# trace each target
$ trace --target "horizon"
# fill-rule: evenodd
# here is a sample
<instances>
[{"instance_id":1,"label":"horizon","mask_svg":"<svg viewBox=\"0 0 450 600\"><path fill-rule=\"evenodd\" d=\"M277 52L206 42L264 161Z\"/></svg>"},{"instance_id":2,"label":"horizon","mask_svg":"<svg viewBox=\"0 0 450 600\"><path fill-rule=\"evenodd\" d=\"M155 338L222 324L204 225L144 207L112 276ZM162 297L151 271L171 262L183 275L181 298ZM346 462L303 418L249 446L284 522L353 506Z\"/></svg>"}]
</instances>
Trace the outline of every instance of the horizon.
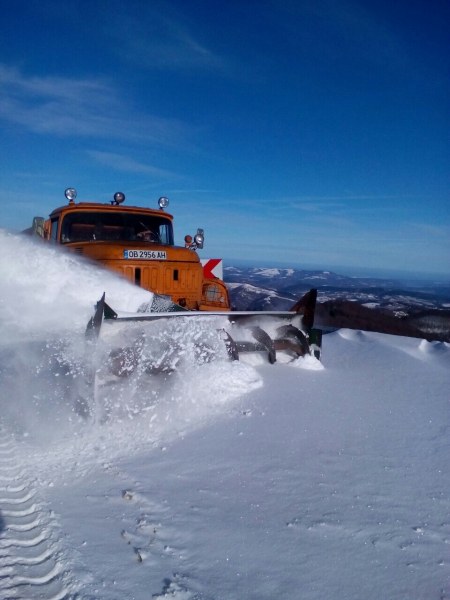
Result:
<instances>
[{"instance_id":1,"label":"horizon","mask_svg":"<svg viewBox=\"0 0 450 600\"><path fill-rule=\"evenodd\" d=\"M257 258L249 259L235 258L224 256L214 256L205 248L201 250L197 250L200 259L217 258L223 261L223 268L232 267L254 268L263 269L267 268L288 269L292 269L304 271L328 272L348 277L382 279L394 279L401 283L412 282L419 282L439 284L450 284L450 274L444 273L401 270L385 268L367 267L361 265L357 267L347 265L329 265L314 263L306 263L302 264L297 262L292 263L267 259L261 260ZM15 235L21 235L25 232L14 229L2 229L8 233Z\"/></svg>"},{"instance_id":2,"label":"horizon","mask_svg":"<svg viewBox=\"0 0 450 600\"><path fill-rule=\"evenodd\" d=\"M385 270L450 278L449 121L448 45L449 3L438 0L431 6L422 0L374 3L367 0L344 0L337 6L332 0L245 3L233 2L214 10L214 3L176 0L128 3L112 0L107 11L101 0L33 3L20 0L4 8L0 25L0 131L2 138L0 177L1 227L20 230L30 226L33 216L45 216L65 202L64 189L76 187L79 201L108 202L117 190L126 193L128 203L155 206L160 195L169 197L178 240L200 227L205 229L208 254L288 263L345 265L354 270Z\"/></svg>"},{"instance_id":3,"label":"horizon","mask_svg":"<svg viewBox=\"0 0 450 600\"><path fill-rule=\"evenodd\" d=\"M400 271L393 269L353 267L342 265L334 265L328 268L323 265L295 265L279 262L263 261L260 265L255 262L256 259L251 260L223 258L223 269L236 267L266 269L273 268L282 270L291 269L302 271L328 272L343 276L359 278L363 279L367 278L384 280L393 279L400 283L413 282L420 282L438 284L450 284L450 275L439 273Z\"/></svg>"}]
</instances>

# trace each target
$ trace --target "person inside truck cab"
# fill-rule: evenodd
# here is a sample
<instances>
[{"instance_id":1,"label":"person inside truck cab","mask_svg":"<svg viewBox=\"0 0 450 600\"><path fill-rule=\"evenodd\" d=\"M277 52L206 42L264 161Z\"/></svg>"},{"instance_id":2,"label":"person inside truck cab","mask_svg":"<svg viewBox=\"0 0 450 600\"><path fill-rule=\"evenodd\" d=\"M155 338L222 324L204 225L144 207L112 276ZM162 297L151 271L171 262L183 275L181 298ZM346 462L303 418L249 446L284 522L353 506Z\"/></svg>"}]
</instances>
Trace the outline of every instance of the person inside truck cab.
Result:
<instances>
[{"instance_id":1,"label":"person inside truck cab","mask_svg":"<svg viewBox=\"0 0 450 600\"><path fill-rule=\"evenodd\" d=\"M136 234L137 239L141 241L158 243L160 240L159 234L158 232L153 230L154 229L144 229Z\"/></svg>"},{"instance_id":2,"label":"person inside truck cab","mask_svg":"<svg viewBox=\"0 0 450 600\"><path fill-rule=\"evenodd\" d=\"M154 232L149 230L145 230L137 234L137 238L142 241L151 242L159 242L159 236L158 234Z\"/></svg>"}]
</instances>

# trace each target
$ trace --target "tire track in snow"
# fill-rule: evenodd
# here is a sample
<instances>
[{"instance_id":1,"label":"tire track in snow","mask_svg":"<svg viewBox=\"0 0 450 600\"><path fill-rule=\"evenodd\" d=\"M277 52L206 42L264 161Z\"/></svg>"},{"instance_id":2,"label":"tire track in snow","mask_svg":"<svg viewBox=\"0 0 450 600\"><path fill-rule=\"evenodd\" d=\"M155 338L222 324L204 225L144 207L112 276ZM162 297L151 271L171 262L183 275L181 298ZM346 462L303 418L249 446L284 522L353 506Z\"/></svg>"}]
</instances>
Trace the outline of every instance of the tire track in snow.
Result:
<instances>
[{"instance_id":1,"label":"tire track in snow","mask_svg":"<svg viewBox=\"0 0 450 600\"><path fill-rule=\"evenodd\" d=\"M48 600L69 600L78 597L73 591L73 587L67 567L64 563L58 545L58 538L55 534L55 524L51 513L38 501L38 494L24 468L17 459L17 451L14 439L5 432L0 423L0 597L6 600L31 600L35 598L44 598Z\"/></svg>"}]
</instances>

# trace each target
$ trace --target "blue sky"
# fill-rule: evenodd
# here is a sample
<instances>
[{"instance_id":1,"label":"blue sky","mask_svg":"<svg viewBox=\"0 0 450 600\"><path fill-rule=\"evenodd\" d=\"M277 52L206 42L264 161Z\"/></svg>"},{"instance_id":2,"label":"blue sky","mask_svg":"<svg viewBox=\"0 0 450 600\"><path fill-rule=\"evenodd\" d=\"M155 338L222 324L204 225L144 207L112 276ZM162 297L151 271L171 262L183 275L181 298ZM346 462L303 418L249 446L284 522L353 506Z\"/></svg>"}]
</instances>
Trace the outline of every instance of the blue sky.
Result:
<instances>
[{"instance_id":1,"label":"blue sky","mask_svg":"<svg viewBox=\"0 0 450 600\"><path fill-rule=\"evenodd\" d=\"M202 256L252 260L263 266L270 263L331 269L376 269L450 275L449 44L450 5L447 0L420 1L348 0L255 0L79 1L18 0L1 3L0 38L0 198L2 210L1 226L12 230L28 227L34 214L45 216L64 201L64 188L77 187L79 200L109 201L115 191L125 191L128 203L154 205L160 195L168 195L175 220L177 242L200 226L205 229L206 243Z\"/></svg>"}]
</instances>

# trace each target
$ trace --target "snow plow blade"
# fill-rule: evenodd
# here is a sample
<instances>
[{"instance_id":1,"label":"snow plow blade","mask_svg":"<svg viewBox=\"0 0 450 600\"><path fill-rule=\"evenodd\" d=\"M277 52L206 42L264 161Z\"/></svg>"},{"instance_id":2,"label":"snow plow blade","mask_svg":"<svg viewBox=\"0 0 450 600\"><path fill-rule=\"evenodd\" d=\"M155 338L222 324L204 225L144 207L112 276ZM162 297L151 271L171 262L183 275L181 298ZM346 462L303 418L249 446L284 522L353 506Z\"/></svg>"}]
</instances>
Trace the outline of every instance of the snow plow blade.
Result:
<instances>
[{"instance_id":1,"label":"snow plow blade","mask_svg":"<svg viewBox=\"0 0 450 600\"><path fill-rule=\"evenodd\" d=\"M174 303L166 297L156 295L149 312L127 313L116 312L106 303L105 293L97 303L96 309L86 328L86 338L95 342L99 335L104 322L109 324L120 323L140 323L174 319L211 318L224 319L227 324L223 327L216 328L223 340L230 360L239 360L240 353L261 352L267 355L268 362L272 364L277 361L277 352L294 359L309 354L320 360L321 348L321 331L313 327L317 294L317 290L311 289L287 311L190 311ZM127 375L134 370L133 365L137 365L141 356L142 338L138 337L131 347L113 349L110 355L113 373L119 376Z\"/></svg>"}]
</instances>

